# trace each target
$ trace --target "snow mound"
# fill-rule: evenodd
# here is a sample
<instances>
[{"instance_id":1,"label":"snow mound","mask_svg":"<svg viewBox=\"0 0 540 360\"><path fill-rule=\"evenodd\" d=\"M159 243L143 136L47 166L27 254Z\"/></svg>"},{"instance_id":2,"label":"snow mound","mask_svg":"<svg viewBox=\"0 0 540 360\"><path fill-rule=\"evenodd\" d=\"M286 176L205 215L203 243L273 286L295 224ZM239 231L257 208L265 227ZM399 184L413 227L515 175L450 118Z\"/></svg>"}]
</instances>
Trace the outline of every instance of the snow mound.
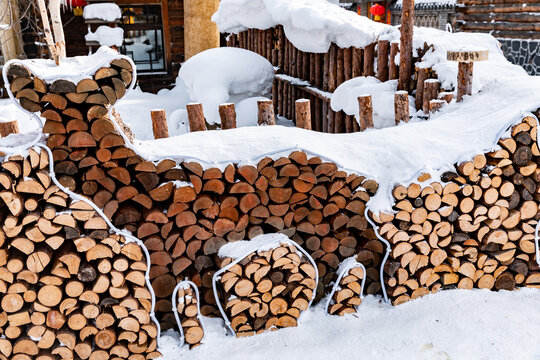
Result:
<instances>
[{"instance_id":1,"label":"snow mound","mask_svg":"<svg viewBox=\"0 0 540 360\"><path fill-rule=\"evenodd\" d=\"M102 25L97 28L95 32L90 32L85 35L85 41L97 41L100 45L109 46L115 46L119 47L123 44L124 34L124 30L119 27L111 27Z\"/></svg>"},{"instance_id":2,"label":"snow mound","mask_svg":"<svg viewBox=\"0 0 540 360\"><path fill-rule=\"evenodd\" d=\"M280 246L281 243L289 243L291 240L284 234L275 233L273 234L265 234L259 235L250 240L231 242L221 247L218 253L218 257L226 257L231 258L234 260L241 258L251 253L258 251L265 251L272 250Z\"/></svg>"},{"instance_id":3,"label":"snow mound","mask_svg":"<svg viewBox=\"0 0 540 360\"><path fill-rule=\"evenodd\" d=\"M106 46L101 46L95 53L87 56L79 56L62 59L59 66L51 59L41 59L21 60L20 62L36 76L47 83L51 83L59 79L67 80L77 84L81 79L91 78L94 73L100 68L109 66L112 61L120 57L118 52Z\"/></svg>"},{"instance_id":4,"label":"snow mound","mask_svg":"<svg viewBox=\"0 0 540 360\"><path fill-rule=\"evenodd\" d=\"M363 47L375 41L380 34L390 29L390 26L372 21L365 17L360 16L337 5L324 0L221 0L218 10L211 19L217 24L221 32L237 33L248 28L266 29L279 24L283 25L286 36L297 48L303 51L320 53L326 52L332 42L343 48L354 46Z\"/></svg>"},{"instance_id":5,"label":"snow mound","mask_svg":"<svg viewBox=\"0 0 540 360\"><path fill-rule=\"evenodd\" d=\"M106 22L113 22L121 18L121 10L119 6L114 3L93 3L85 6L83 12L83 16L85 20L102 20Z\"/></svg>"},{"instance_id":6,"label":"snow mound","mask_svg":"<svg viewBox=\"0 0 540 360\"><path fill-rule=\"evenodd\" d=\"M191 351L187 346L179 348L178 335L171 330L161 337L163 360L176 360L183 357L192 360L218 359L222 360L243 359L271 360L276 359L306 359L315 360L338 359L361 359L380 360L393 359L416 360L481 359L537 359L540 354L540 343L537 336L540 331L540 289L524 289L515 291L461 290L449 290L426 296L395 307L381 302L373 296L367 296L358 309L358 313L343 317L327 315L321 305L304 312L298 327L282 329L240 339L227 335L222 320L217 318L203 318L205 329L205 344Z\"/></svg>"},{"instance_id":7,"label":"snow mound","mask_svg":"<svg viewBox=\"0 0 540 360\"><path fill-rule=\"evenodd\" d=\"M342 110L349 115L355 115L357 121L359 124L359 114L358 97L364 95L372 95L373 119L375 128L380 128L389 127L395 125L395 117L393 104L394 102L394 94L397 89L397 80L381 82L374 77L358 77L347 81L340 85L333 94L331 100L331 106L333 110L337 112ZM411 96L409 103L414 105L414 100ZM410 114L414 113L414 107L410 109Z\"/></svg>"},{"instance_id":8,"label":"snow mound","mask_svg":"<svg viewBox=\"0 0 540 360\"><path fill-rule=\"evenodd\" d=\"M191 100L202 103L207 122L211 124L220 122L218 111L219 104L230 102L231 96L236 95L247 97L255 95L263 95L271 89L274 76L274 68L264 57L244 49L234 48L217 48L205 51L194 56L184 63L179 72L178 77L184 82Z\"/></svg>"}]
</instances>

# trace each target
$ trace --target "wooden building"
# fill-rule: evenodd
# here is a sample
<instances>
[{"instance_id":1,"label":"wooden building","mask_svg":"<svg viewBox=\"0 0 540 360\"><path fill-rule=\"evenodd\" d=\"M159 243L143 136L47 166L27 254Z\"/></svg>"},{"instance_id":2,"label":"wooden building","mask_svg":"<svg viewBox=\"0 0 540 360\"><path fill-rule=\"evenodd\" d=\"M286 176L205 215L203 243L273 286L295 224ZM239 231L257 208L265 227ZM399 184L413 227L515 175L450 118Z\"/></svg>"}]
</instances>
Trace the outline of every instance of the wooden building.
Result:
<instances>
[{"instance_id":1,"label":"wooden building","mask_svg":"<svg viewBox=\"0 0 540 360\"><path fill-rule=\"evenodd\" d=\"M540 0L525 1L521 0L458 0L457 9L458 14L457 23L458 30L462 31L490 33L499 40L507 58L513 63L523 66L530 75L540 75Z\"/></svg>"}]
</instances>

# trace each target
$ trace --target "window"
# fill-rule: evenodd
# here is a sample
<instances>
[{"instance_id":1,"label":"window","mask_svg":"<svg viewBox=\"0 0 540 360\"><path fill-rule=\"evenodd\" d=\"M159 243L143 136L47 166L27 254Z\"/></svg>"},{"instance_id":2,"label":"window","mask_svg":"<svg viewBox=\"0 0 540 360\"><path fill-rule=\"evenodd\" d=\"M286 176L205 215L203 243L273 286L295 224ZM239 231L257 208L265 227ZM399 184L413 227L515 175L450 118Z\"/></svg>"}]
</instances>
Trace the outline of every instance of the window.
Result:
<instances>
[{"instance_id":1,"label":"window","mask_svg":"<svg viewBox=\"0 0 540 360\"><path fill-rule=\"evenodd\" d=\"M161 9L161 5L120 5L122 12L122 27L124 30L124 43L121 48L121 52L126 55L131 57L136 64L138 72L143 73L166 72L166 63L163 36L163 23Z\"/></svg>"}]
</instances>

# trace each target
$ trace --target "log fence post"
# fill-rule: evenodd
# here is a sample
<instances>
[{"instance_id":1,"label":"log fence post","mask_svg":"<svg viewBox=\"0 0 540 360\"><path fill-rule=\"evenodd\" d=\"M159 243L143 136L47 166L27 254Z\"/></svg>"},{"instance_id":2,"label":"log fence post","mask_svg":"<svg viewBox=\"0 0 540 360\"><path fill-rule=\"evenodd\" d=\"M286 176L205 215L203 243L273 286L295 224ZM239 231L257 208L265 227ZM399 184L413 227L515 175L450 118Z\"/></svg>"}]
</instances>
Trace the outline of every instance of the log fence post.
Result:
<instances>
[{"instance_id":1,"label":"log fence post","mask_svg":"<svg viewBox=\"0 0 540 360\"><path fill-rule=\"evenodd\" d=\"M273 101L271 100L257 100L258 110L258 125L275 125L275 119Z\"/></svg>"},{"instance_id":2,"label":"log fence post","mask_svg":"<svg viewBox=\"0 0 540 360\"><path fill-rule=\"evenodd\" d=\"M415 102L415 106L417 110L423 108L424 83L428 78L429 74L429 69L427 68L420 68L418 69L417 80L416 91Z\"/></svg>"},{"instance_id":3,"label":"log fence post","mask_svg":"<svg viewBox=\"0 0 540 360\"><path fill-rule=\"evenodd\" d=\"M454 93L452 92L441 92L440 94L439 92L438 98L444 100L448 103L450 103L452 100L454 96Z\"/></svg>"},{"instance_id":4,"label":"log fence post","mask_svg":"<svg viewBox=\"0 0 540 360\"><path fill-rule=\"evenodd\" d=\"M447 59L451 61L458 61L457 96L457 102L462 102L464 95L472 95L473 65L474 61L483 61L488 59L488 49L477 49L473 50L467 50L447 51Z\"/></svg>"},{"instance_id":5,"label":"log fence post","mask_svg":"<svg viewBox=\"0 0 540 360\"><path fill-rule=\"evenodd\" d=\"M363 76L373 76L375 75L374 70L375 48L375 43L374 43L367 45L364 49L363 53L364 57L363 62L364 67L363 68Z\"/></svg>"},{"instance_id":6,"label":"log fence post","mask_svg":"<svg viewBox=\"0 0 540 360\"><path fill-rule=\"evenodd\" d=\"M372 95L362 95L358 97L359 109L360 130L363 131L369 128L374 128L373 117Z\"/></svg>"},{"instance_id":7,"label":"log fence post","mask_svg":"<svg viewBox=\"0 0 540 360\"><path fill-rule=\"evenodd\" d=\"M429 106L429 102L434 99L437 99L439 91L440 85L440 84L439 80L435 79L429 79L424 81L423 102L423 106L422 108L424 113L428 114L430 109Z\"/></svg>"},{"instance_id":8,"label":"log fence post","mask_svg":"<svg viewBox=\"0 0 540 360\"><path fill-rule=\"evenodd\" d=\"M447 103L443 100L437 99L433 99L429 101L429 109L430 113L433 113L441 109L444 104Z\"/></svg>"},{"instance_id":9,"label":"log fence post","mask_svg":"<svg viewBox=\"0 0 540 360\"><path fill-rule=\"evenodd\" d=\"M154 109L156 110L151 110L151 114L152 126L154 137L156 139L164 138L168 138L169 136L168 126L167 121L166 114L165 110L161 109Z\"/></svg>"},{"instance_id":10,"label":"log fence post","mask_svg":"<svg viewBox=\"0 0 540 360\"><path fill-rule=\"evenodd\" d=\"M397 125L401 122L409 122L409 99L408 92L404 91L396 91L395 94L395 101L394 105L395 113L395 124Z\"/></svg>"},{"instance_id":11,"label":"log fence post","mask_svg":"<svg viewBox=\"0 0 540 360\"><path fill-rule=\"evenodd\" d=\"M235 107L234 103L225 103L219 105L219 113L221 121L221 128L222 130L229 129L233 129L237 127L236 122L236 116Z\"/></svg>"},{"instance_id":12,"label":"log fence post","mask_svg":"<svg viewBox=\"0 0 540 360\"><path fill-rule=\"evenodd\" d=\"M400 29L401 34L400 41L400 64L399 71L398 90L410 91L410 86L412 71L413 42L414 14L414 0L403 0L401 24Z\"/></svg>"},{"instance_id":13,"label":"log fence post","mask_svg":"<svg viewBox=\"0 0 540 360\"><path fill-rule=\"evenodd\" d=\"M186 105L186 110L187 110L190 129L190 132L205 131L206 129L205 117L204 116L203 107L201 103L191 103Z\"/></svg>"},{"instance_id":14,"label":"log fence post","mask_svg":"<svg viewBox=\"0 0 540 360\"><path fill-rule=\"evenodd\" d=\"M310 100L306 99L300 99L295 101L296 113L296 127L308 130L312 130L311 117L311 104Z\"/></svg>"},{"instance_id":15,"label":"log fence post","mask_svg":"<svg viewBox=\"0 0 540 360\"><path fill-rule=\"evenodd\" d=\"M377 78L382 82L387 81L389 76L389 40L379 40L377 47Z\"/></svg>"},{"instance_id":16,"label":"log fence post","mask_svg":"<svg viewBox=\"0 0 540 360\"><path fill-rule=\"evenodd\" d=\"M399 66L395 61L396 56L399 52L399 42L397 41L393 41L390 45L390 49L389 70L389 79L391 80L398 79L399 75Z\"/></svg>"}]
</instances>

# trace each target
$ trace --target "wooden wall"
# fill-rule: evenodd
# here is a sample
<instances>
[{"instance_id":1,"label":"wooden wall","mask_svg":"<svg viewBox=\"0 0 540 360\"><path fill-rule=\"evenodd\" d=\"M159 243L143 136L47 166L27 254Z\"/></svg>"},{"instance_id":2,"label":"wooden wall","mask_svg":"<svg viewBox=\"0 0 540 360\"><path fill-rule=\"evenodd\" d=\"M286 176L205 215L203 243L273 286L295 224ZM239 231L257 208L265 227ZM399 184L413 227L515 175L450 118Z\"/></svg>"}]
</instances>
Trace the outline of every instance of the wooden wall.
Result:
<instances>
[{"instance_id":1,"label":"wooden wall","mask_svg":"<svg viewBox=\"0 0 540 360\"><path fill-rule=\"evenodd\" d=\"M456 8L458 14L456 26L460 31L481 32L489 33L498 38L536 39L540 39L540 0L525 1L519 0L458 0L458 4Z\"/></svg>"}]
</instances>

